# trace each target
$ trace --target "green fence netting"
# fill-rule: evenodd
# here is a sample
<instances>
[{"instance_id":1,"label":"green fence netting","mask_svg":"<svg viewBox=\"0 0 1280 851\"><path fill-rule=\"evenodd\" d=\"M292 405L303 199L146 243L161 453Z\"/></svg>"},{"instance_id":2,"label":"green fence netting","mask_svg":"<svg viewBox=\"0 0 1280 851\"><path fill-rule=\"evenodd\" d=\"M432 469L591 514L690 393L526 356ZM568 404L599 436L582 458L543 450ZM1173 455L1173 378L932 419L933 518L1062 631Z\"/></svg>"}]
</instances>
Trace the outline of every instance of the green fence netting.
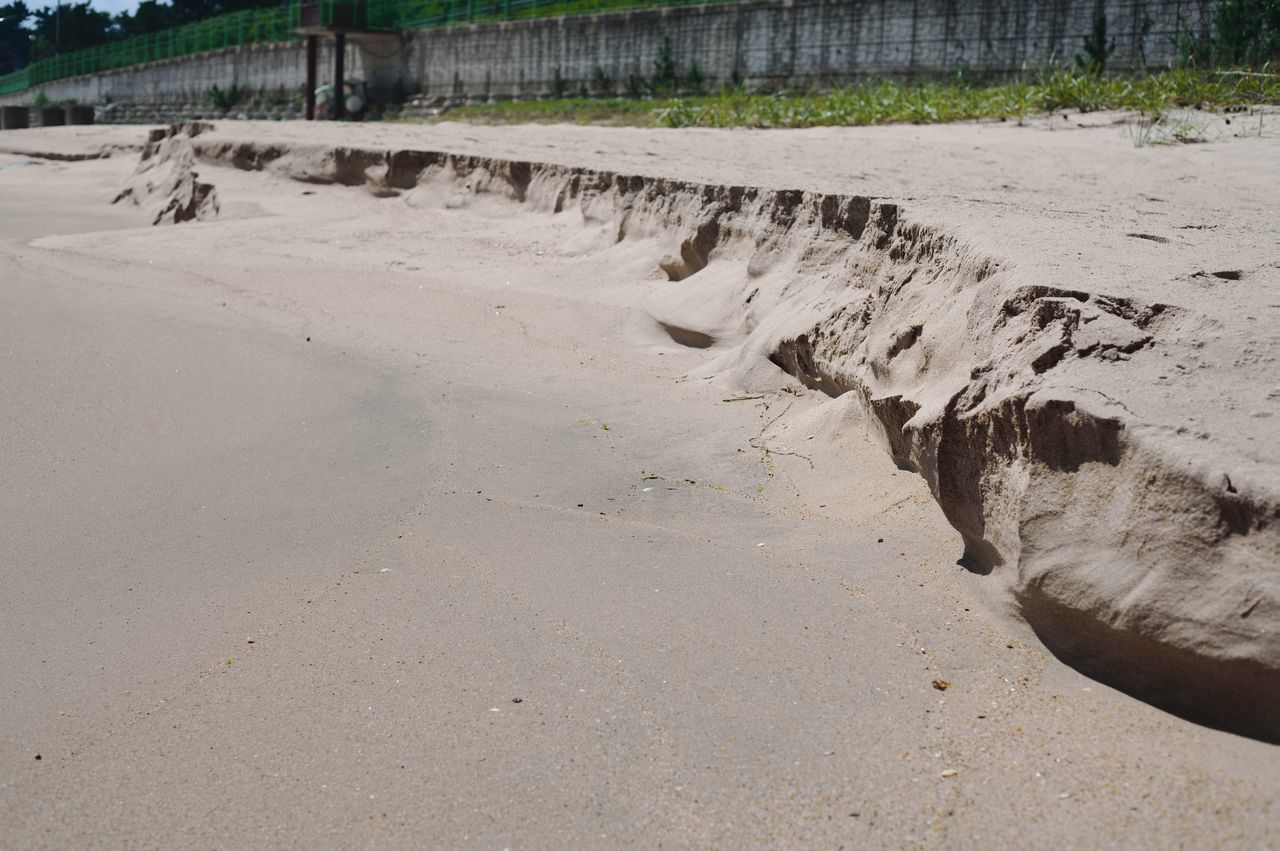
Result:
<instances>
[{"instance_id":1,"label":"green fence netting","mask_svg":"<svg viewBox=\"0 0 1280 851\"><path fill-rule=\"evenodd\" d=\"M301 37L294 32L298 26L346 28L369 31L387 31L580 14L660 6L700 5L717 0L487 0L326 0L295 2L288 5L226 14L184 26L39 60L18 71L0 77L0 94L16 93L55 80L177 58L242 45L284 41Z\"/></svg>"},{"instance_id":2,"label":"green fence netting","mask_svg":"<svg viewBox=\"0 0 1280 851\"><path fill-rule=\"evenodd\" d=\"M238 45L285 40L296 37L291 33L294 16L292 7L282 6L227 14L195 23L147 35L124 39L89 49L70 52L34 62L25 68L0 78L0 94L15 92L55 80L191 55Z\"/></svg>"}]
</instances>

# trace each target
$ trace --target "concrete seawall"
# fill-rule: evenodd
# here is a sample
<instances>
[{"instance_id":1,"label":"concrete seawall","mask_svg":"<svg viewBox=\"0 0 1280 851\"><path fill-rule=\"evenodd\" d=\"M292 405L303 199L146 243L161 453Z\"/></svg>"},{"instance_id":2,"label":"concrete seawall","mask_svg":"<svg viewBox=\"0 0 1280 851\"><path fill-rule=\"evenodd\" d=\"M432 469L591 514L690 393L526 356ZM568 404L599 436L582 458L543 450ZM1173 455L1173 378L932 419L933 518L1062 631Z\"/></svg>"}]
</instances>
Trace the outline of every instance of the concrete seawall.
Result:
<instances>
[{"instance_id":1,"label":"concrete seawall","mask_svg":"<svg viewBox=\"0 0 1280 851\"><path fill-rule=\"evenodd\" d=\"M355 36L348 42L347 73L368 80L377 98L411 92L462 100L540 97L555 94L622 94L648 80L665 51L680 78L698 77L705 88L736 81L757 89L827 87L870 76L940 75L962 70L996 77L1036 66L1071 63L1081 54L1099 16L1106 16L1108 41L1115 40L1109 68L1163 67L1176 58L1178 39L1190 32L1199 32L1209 20L1210 0L853 0L747 0L737 3L662 8L410 31L399 35ZM50 83L39 87L50 100L88 103L189 101L207 96L214 86L297 92L305 80L304 45L296 41L243 47ZM332 42L323 42L320 55L321 79L332 75ZM0 98L0 104L29 103L37 89Z\"/></svg>"},{"instance_id":2,"label":"concrete seawall","mask_svg":"<svg viewBox=\"0 0 1280 851\"><path fill-rule=\"evenodd\" d=\"M0 105L29 104L39 91L50 100L100 104L137 102L156 103L199 100L208 97L214 86L225 88L233 84L258 90L285 90L290 93L300 90L305 81L305 41L296 40L225 49L197 55L51 82L20 93L0 97ZM321 44L320 61L327 70L332 64L332 42ZM362 70L358 62L353 68L350 57L347 64L357 74ZM360 55L360 49L349 46L348 55Z\"/></svg>"}]
</instances>

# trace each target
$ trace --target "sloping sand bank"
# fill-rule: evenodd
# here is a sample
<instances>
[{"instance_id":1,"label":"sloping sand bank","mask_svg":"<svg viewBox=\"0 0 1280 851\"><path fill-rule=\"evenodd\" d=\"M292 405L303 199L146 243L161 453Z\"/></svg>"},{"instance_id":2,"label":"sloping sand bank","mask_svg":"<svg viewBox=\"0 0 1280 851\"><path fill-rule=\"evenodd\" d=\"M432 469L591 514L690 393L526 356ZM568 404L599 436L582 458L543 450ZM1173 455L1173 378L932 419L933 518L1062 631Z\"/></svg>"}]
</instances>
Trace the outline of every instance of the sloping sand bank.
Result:
<instances>
[{"instance_id":1,"label":"sloping sand bank","mask_svg":"<svg viewBox=\"0 0 1280 851\"><path fill-rule=\"evenodd\" d=\"M1135 423L1199 423L1208 459L1270 470L1267 419L1229 411L1270 405L1246 356L1204 362L1218 381L1169 373L1177 388L1103 379L1236 344L1267 356L1274 274L1266 235L1272 139L1240 139L1207 149L1134 150L1118 129L890 128L833 134L611 134L597 130L234 126L169 136L170 159L216 189L220 214L164 228L113 195L140 175L135 154L74 162L0 157L0 278L5 490L0 496L0 647L7 664L0 682L0 825L22 846L275 844L816 846L1204 844L1256 848L1276 832L1279 778L1272 746L1190 723L1105 687L1056 661L1020 620L986 610L988 600L1088 636L1103 621L1088 597L1040 614L1024 601L1064 597L1020 578L1041 550L1066 548L1060 492L1099 476L1141 492L1125 462L1143 451L1164 462ZM1166 651L1223 670L1218 652L1162 635L1138 659ZM972 452L971 420L990 422L978 471L947 471L949 451ZM1265 695L1265 680L1225 665L1242 706ZM1062 575L1114 604L1104 583L1070 558ZM1266 737L1255 711L1210 719ZM1213 690L1196 681L1178 693L1211 710ZM1138 558L1110 553L1108 571L1129 577ZM1100 550L1106 517L1072 545ZM1222 624L1194 619L1188 633L1203 644ZM94 145L146 142L103 127ZM1106 634L1093 645L1113 660L1126 639ZM1186 272L1240 269L1238 282ZM1170 332L1196 316L1186 347ZM1042 163L1073 177L1060 191ZM1233 467L1232 488L1258 502ZM1250 628L1270 598L1236 621ZM1155 621L1181 617L1161 599ZM1255 530L1222 539L1256 546ZM1235 300L1202 297L1233 285Z\"/></svg>"},{"instance_id":2,"label":"sloping sand bank","mask_svg":"<svg viewBox=\"0 0 1280 851\"><path fill-rule=\"evenodd\" d=\"M1277 265L1263 256L1241 257L1232 269L1183 273L1196 289L1231 286L1231 310L1207 310L1199 299L1151 298L1139 287L1081 276L1067 287L999 247L998 222L982 241L966 239L949 216L912 212L913 203L860 195L719 185L422 149L258 140L232 126L187 128L195 158L210 164L273 172L296 180L364 187L378 195L461 204L474 195L494 194L579 221L597 249L630 239L652 239L666 247L657 264L674 284L649 305L654 318L679 342L718 350L698 373L728 377L747 393L775 386L771 362L831 396L853 392L895 462L924 476L945 514L965 539L965 564L1008 586L1027 620L1054 652L1094 676L1198 719L1273 740L1280 737L1274 706L1280 705L1280 460L1274 441L1280 389L1272 386L1280 338L1263 317L1277 315ZM1167 245L1173 237L1133 232L1124 236L1133 245ZM1071 255L1072 241L1044 233L1045 249ZM1248 398L1247 406L1223 404L1223 393ZM1107 251L1093 249L1090 265L1105 265ZM1262 172L1274 146L1258 147Z\"/></svg>"}]
</instances>

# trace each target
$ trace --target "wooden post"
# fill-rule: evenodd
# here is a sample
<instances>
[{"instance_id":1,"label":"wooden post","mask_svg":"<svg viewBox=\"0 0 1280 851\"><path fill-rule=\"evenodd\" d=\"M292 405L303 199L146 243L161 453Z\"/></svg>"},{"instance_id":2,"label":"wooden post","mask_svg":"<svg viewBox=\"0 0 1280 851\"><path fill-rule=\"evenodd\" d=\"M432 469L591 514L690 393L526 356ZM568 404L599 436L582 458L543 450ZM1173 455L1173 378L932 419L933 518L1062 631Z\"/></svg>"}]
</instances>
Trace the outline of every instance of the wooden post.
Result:
<instances>
[{"instance_id":1,"label":"wooden post","mask_svg":"<svg viewBox=\"0 0 1280 851\"><path fill-rule=\"evenodd\" d=\"M308 35L306 41L306 83L305 96L306 110L305 114L306 120L311 121L315 120L316 102L316 96L315 92L318 85L317 65L318 61L318 37L314 35Z\"/></svg>"},{"instance_id":2,"label":"wooden post","mask_svg":"<svg viewBox=\"0 0 1280 851\"><path fill-rule=\"evenodd\" d=\"M335 34L335 62L334 95L332 117L336 120L341 120L345 115L345 98L344 83L345 71L344 67L345 59L345 33L339 32Z\"/></svg>"}]
</instances>

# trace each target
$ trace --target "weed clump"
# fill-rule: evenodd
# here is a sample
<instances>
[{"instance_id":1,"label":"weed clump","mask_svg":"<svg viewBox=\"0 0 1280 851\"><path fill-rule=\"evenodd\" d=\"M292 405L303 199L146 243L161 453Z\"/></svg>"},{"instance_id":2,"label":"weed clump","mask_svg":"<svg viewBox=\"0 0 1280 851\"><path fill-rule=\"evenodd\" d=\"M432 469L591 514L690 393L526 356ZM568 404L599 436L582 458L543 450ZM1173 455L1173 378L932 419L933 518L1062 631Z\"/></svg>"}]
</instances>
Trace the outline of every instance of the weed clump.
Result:
<instances>
[{"instance_id":1,"label":"weed clump","mask_svg":"<svg viewBox=\"0 0 1280 851\"><path fill-rule=\"evenodd\" d=\"M1185 36L1179 46L1183 62L1198 67L1238 68L1245 67L1257 68L1280 62L1280 0L1221 0L1214 14L1212 27L1205 33Z\"/></svg>"},{"instance_id":2,"label":"weed clump","mask_svg":"<svg viewBox=\"0 0 1280 851\"><path fill-rule=\"evenodd\" d=\"M244 87L233 81L225 90L215 84L211 89L209 98L212 105L216 108L222 110L229 110L251 97L252 93L248 87Z\"/></svg>"},{"instance_id":3,"label":"weed clump","mask_svg":"<svg viewBox=\"0 0 1280 851\"><path fill-rule=\"evenodd\" d=\"M1135 112L1156 123L1176 110L1215 109L1237 111L1280 102L1280 74L1268 72L1226 72L1178 68L1145 77L1105 76L1068 69L1049 70L1030 79L986 85L959 78L943 82L899 83L880 79L819 93L751 93L740 87L725 87L710 95L646 97L650 82L631 76L624 85L625 98L573 98L467 106L448 112L449 119L499 123L542 122L606 123L639 126L788 128L906 123L926 124L973 120L1020 120L1039 114L1066 111L1122 110Z\"/></svg>"}]
</instances>

